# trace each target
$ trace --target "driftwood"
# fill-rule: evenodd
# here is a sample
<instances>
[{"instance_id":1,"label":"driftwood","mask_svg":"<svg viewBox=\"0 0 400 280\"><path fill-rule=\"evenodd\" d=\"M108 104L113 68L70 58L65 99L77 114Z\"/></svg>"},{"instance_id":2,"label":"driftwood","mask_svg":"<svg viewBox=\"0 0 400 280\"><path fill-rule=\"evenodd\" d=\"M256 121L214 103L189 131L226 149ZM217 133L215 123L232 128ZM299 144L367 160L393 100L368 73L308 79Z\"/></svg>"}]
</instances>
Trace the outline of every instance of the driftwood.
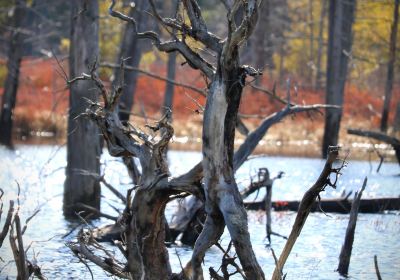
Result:
<instances>
[{"instance_id":1,"label":"driftwood","mask_svg":"<svg viewBox=\"0 0 400 280\"><path fill-rule=\"evenodd\" d=\"M359 213L380 213L387 210L400 210L400 198L370 198L366 199L361 199L359 209ZM318 201L317 200L313 203L311 208L311 212L316 212L321 211L328 213L350 213L352 201L352 199L342 198L337 199L325 199ZM276 211L297 211L299 209L300 201L272 201L272 208ZM243 202L248 210L265 210L265 202L263 199L262 201L252 202Z\"/></svg>"},{"instance_id":2,"label":"driftwood","mask_svg":"<svg viewBox=\"0 0 400 280\"><path fill-rule=\"evenodd\" d=\"M355 193L354 198L351 209L349 221L348 226L346 230L345 240L340 253L339 260L339 264L337 270L342 276L347 276L349 267L352 249L354 238L355 230L357 221L358 211L362 194L367 184L367 178L365 178L362 186L360 191Z\"/></svg>"},{"instance_id":3,"label":"driftwood","mask_svg":"<svg viewBox=\"0 0 400 280\"><path fill-rule=\"evenodd\" d=\"M400 165L400 140L394 137L393 137L381 132L363 130L353 129L349 129L347 130L348 134L356 135L364 137L370 138L389 144L393 147L398 162Z\"/></svg>"},{"instance_id":4,"label":"driftwood","mask_svg":"<svg viewBox=\"0 0 400 280\"><path fill-rule=\"evenodd\" d=\"M302 229L311 210L312 205L319 195L328 185L335 186L337 178L332 183L330 177L331 173L338 174L343 166L338 168L333 168L333 163L337 160L339 149L338 147L329 147L328 156L324 167L318 179L314 185L305 193L301 202L299 208L292 230L280 256L274 271L272 278L274 280L280 280L283 275L283 269L287 259L297 239L300 234Z\"/></svg>"}]
</instances>

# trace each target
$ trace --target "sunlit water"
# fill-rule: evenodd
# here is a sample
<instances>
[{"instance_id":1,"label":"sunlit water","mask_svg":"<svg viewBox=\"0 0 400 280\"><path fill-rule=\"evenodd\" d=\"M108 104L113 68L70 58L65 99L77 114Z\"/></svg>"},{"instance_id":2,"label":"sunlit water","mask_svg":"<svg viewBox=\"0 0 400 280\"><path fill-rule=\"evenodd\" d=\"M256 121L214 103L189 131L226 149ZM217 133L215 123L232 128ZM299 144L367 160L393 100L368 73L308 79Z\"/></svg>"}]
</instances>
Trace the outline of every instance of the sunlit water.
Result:
<instances>
[{"instance_id":1,"label":"sunlit water","mask_svg":"<svg viewBox=\"0 0 400 280\"><path fill-rule=\"evenodd\" d=\"M52 146L18 146L16 151L9 151L0 147L0 187L5 190L3 210L8 210L8 200L17 198L17 181L21 187L21 207L20 211L23 221L39 207L41 212L28 224L28 229L24 236L25 247L32 242L29 252L30 259L35 255L44 275L51 279L90 279L90 274L87 268L75 258L65 244L76 236L76 230L66 238L61 237L78 225L64 220L62 213L62 197L65 161L65 149ZM348 215L311 213L284 269L288 279L340 279L339 275L335 271L348 220ZM398 212L383 214L359 214L349 272L351 279L376 279L372 256L376 254L383 279L400 279L400 216ZM273 200L300 200L303 194L315 181L323 167L324 161L317 159L270 157L253 159L245 163L237 173L237 180L241 188L245 187L256 173L259 167L268 167L273 177L280 171L285 171L285 177L274 183ZM337 189L327 189L322 197L339 197L343 191L358 190L364 177L368 175L368 185L363 197L381 197L385 196L398 197L400 193L400 169L397 163L384 163L379 175L374 172L378 164L350 160L338 183ZM274 263L270 249L265 246L265 215L261 212L249 212L249 229L255 253L268 279L272 274ZM104 152L102 169L108 181L123 192L129 187L129 181L124 166L116 159L110 157ZM197 152L182 152L170 151L169 156L172 174L177 175L185 172L201 159L201 154ZM295 218L295 212L275 212L273 216L273 230L284 235L288 235ZM6 239L0 251L0 279L10 276L15 276L15 265L7 262L13 258ZM191 248L178 246L170 248L170 260L174 271L180 271L180 260L184 265L191 256ZM218 270L222 255L218 248L213 247L208 251L204 266L204 274L208 278L208 266ZM123 208L113 195L103 188L102 211L116 215L109 204ZM278 257L284 245L284 240L278 237L272 237L272 246ZM111 277L94 266L90 265L96 279L107 279ZM105 218L93 222L93 226L110 223ZM229 244L229 235L226 231L222 238L222 244ZM175 203L167 208L167 216L171 217L175 207ZM5 212L0 227L4 224ZM259 193L258 200L264 195Z\"/></svg>"}]
</instances>

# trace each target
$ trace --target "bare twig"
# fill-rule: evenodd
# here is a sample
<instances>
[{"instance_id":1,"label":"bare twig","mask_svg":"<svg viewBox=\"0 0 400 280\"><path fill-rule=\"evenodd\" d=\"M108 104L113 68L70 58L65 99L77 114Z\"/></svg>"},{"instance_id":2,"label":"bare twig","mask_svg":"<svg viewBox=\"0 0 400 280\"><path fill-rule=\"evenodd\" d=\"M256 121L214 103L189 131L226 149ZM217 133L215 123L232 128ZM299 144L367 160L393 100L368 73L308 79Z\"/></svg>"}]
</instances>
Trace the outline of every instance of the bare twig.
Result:
<instances>
[{"instance_id":1,"label":"bare twig","mask_svg":"<svg viewBox=\"0 0 400 280\"><path fill-rule=\"evenodd\" d=\"M3 242L8 233L10 227L12 222L12 218L14 213L14 202L12 199L9 204L10 205L9 208L5 223L2 230L0 234L0 247L2 247Z\"/></svg>"},{"instance_id":2,"label":"bare twig","mask_svg":"<svg viewBox=\"0 0 400 280\"><path fill-rule=\"evenodd\" d=\"M374 264L377 277L378 280L382 280L382 278L379 270L377 258L377 255L374 255Z\"/></svg>"},{"instance_id":3,"label":"bare twig","mask_svg":"<svg viewBox=\"0 0 400 280\"><path fill-rule=\"evenodd\" d=\"M172 80L165 77L160 76L148 71L138 68L127 65L125 65L123 70L135 71L153 78L156 79L174 84L176 86L188 89L197 93L201 94L202 96L206 96L206 91L190 85ZM116 64L112 63L108 63L107 62L99 64L101 67L114 68L119 68L120 66Z\"/></svg>"}]
</instances>

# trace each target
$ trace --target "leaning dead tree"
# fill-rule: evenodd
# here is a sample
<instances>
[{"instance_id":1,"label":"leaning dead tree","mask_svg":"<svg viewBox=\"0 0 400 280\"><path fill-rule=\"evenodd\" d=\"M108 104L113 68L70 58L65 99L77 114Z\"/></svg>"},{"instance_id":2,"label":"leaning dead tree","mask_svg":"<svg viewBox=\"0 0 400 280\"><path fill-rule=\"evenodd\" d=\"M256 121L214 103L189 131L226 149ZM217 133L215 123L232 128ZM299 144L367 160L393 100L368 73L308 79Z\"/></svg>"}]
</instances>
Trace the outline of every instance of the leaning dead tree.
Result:
<instances>
[{"instance_id":1,"label":"leaning dead tree","mask_svg":"<svg viewBox=\"0 0 400 280\"><path fill-rule=\"evenodd\" d=\"M348 134L356 135L369 138L383 142L391 145L394 149L397 160L400 165L400 140L394 137L381 132L353 129L349 129L347 130Z\"/></svg>"},{"instance_id":2,"label":"leaning dead tree","mask_svg":"<svg viewBox=\"0 0 400 280\"><path fill-rule=\"evenodd\" d=\"M355 231L357 220L358 212L361 198L367 184L367 177L366 177L360 190L354 194L354 198L352 204L348 225L346 230L345 239L343 244L341 250L339 258L339 262L337 270L340 274L340 275L347 276L350 262L351 255L354 239Z\"/></svg>"},{"instance_id":3,"label":"leaning dead tree","mask_svg":"<svg viewBox=\"0 0 400 280\"><path fill-rule=\"evenodd\" d=\"M174 178L169 177L168 165L164 155L174 131L168 120L170 112L166 113L161 120L147 128L158 136L154 137L128 123L121 122L118 115L118 100L122 92L123 80L118 87L110 91L104 86L93 67L90 74L85 74L73 80L93 80L103 99L103 105L92 101L85 114L98 125L107 144L108 150L112 156L119 157L138 158L142 172L136 187L128 191L125 209L118 222L123 229L122 242L117 244L125 258L123 264L111 257L107 251L102 250L103 258L95 255L95 249L100 249L91 232L81 231L77 241L68 245L79 258L86 258L110 273L124 278L145 279L173 278L178 279L203 279L202 261L208 248L216 244L226 226L242 268L239 270L249 279L264 279L264 274L256 259L251 243L247 223L247 215L233 174L252 152L273 123L294 112L318 109L325 106L295 106L288 99L287 106L283 110L265 119L257 129L248 135L245 142L238 151L234 154L234 143L239 105L247 76L260 75L256 70L248 66L240 64L239 49L248 39L252 32L258 17L258 1L235 1L231 4L226 1L228 37L223 39L209 32L197 2L193 0L182 0L179 9L186 16L178 18L163 18L158 12L154 3L149 0L153 15L172 36L169 41L163 41L155 31L139 32L135 19L114 10L115 0L110 7L110 14L133 25L137 38L150 40L160 52L178 52L192 68L200 70L209 82L203 124L203 160L186 173ZM165 232L166 226L165 207L168 202L178 197L184 197L190 194L204 201L206 217L204 227L196 241L191 259L178 274L173 274L170 266L168 252L165 246ZM190 46L191 39L200 42L208 52L215 54L215 60L210 62L203 58L202 54ZM122 61L121 69L125 68Z\"/></svg>"},{"instance_id":4,"label":"leaning dead tree","mask_svg":"<svg viewBox=\"0 0 400 280\"><path fill-rule=\"evenodd\" d=\"M316 200L320 198L320 193L328 186L336 187L338 176L345 163L343 160L339 167L335 167L335 163L338 159L339 153L339 147L330 147L327 154L328 156L325 165L319 177L312 187L305 193L301 201L292 230L284 247L278 261L276 262L276 266L272 278L274 280L279 280L283 278L283 268L294 246L296 241L300 234L313 205ZM331 174L335 175L331 179Z\"/></svg>"}]
</instances>

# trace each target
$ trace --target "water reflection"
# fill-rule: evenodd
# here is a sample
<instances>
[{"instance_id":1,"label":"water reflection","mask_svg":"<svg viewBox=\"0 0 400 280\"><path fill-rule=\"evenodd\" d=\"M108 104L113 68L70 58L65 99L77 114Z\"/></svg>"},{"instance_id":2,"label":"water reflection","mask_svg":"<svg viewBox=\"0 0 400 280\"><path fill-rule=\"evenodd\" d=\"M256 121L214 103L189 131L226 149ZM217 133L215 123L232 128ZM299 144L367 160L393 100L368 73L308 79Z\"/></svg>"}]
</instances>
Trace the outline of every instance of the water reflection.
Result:
<instances>
[{"instance_id":1,"label":"water reflection","mask_svg":"<svg viewBox=\"0 0 400 280\"><path fill-rule=\"evenodd\" d=\"M62 236L76 227L76 223L66 222L62 217L62 190L64 179L65 149L52 146L19 146L17 152L0 148L0 185L5 191L4 202L7 209L9 199L15 199L17 192L15 180L21 185L21 210L22 220L30 215L36 208L41 207L41 213L32 220L24 237L26 245L33 241L40 241L32 244L29 257L35 253L44 274L50 279L90 279L90 273L72 254L64 244L75 236L75 232L63 239ZM312 213L309 217L288 261L285 270L288 274L286 279L339 279L338 275L335 271L347 224L348 215L329 214ZM349 272L352 279L375 279L373 256L377 254L381 272L383 279L400 279L400 215L396 212L394 215L360 214L357 226L353 251ZM273 200L282 200L300 199L308 187L316 180L325 161L315 159L276 157L268 158L256 158L245 163L237 172L237 177L240 187L246 187L250 180L250 175L255 175L259 167L269 167L272 177L280 171L285 171L286 176L274 183ZM343 191L358 190L364 177L368 175L368 185L363 196L368 197L399 196L399 165L392 163L384 163L380 174L370 172L369 162L350 160L336 189L327 188L322 197L339 197ZM249 217L249 229L256 254L268 278L272 274L274 263L270 249L266 248L264 212L250 212ZM124 193L129 181L124 166L117 160L104 153L102 161L102 169L108 181ZM201 152L180 152L170 151L169 158L173 175L183 174L201 159ZM296 214L290 212L273 213L273 230L288 236ZM191 258L191 249L186 247L171 247L170 258L174 271L181 269L177 253L183 264ZM222 257L220 250L214 247L209 250L205 260L205 276L210 265L217 269ZM107 190L103 189L102 211L115 214L111 206L123 207ZM272 246L278 256L284 245L284 239L272 236ZM0 255L5 261L12 258L7 242L0 250ZM96 279L109 279L108 275L90 264ZM1 273L0 279L7 275L15 276L14 265L8 265ZM227 246L230 237L226 231L222 238L222 244ZM93 226L109 223L106 219L100 219L93 222ZM167 208L167 216L170 218L175 208L173 204ZM259 199L264 195L260 192Z\"/></svg>"}]
</instances>

